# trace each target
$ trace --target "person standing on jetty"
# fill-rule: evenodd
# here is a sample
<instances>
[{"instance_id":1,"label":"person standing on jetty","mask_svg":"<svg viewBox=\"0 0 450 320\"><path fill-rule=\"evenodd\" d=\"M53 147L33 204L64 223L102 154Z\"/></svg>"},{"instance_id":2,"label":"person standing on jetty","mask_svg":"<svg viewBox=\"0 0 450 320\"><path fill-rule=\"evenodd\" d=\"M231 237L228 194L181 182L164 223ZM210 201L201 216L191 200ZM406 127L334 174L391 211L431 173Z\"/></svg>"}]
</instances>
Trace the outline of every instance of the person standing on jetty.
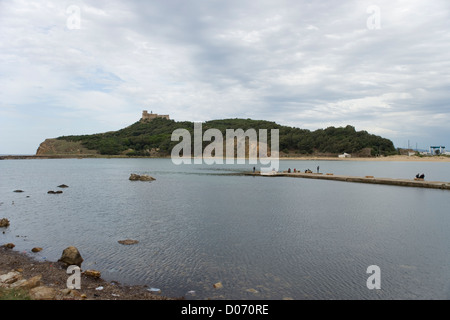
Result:
<instances>
[{"instance_id":1,"label":"person standing on jetty","mask_svg":"<svg viewBox=\"0 0 450 320\"><path fill-rule=\"evenodd\" d=\"M319 168L321 167L317 166L317 173L319 173Z\"/></svg>"}]
</instances>

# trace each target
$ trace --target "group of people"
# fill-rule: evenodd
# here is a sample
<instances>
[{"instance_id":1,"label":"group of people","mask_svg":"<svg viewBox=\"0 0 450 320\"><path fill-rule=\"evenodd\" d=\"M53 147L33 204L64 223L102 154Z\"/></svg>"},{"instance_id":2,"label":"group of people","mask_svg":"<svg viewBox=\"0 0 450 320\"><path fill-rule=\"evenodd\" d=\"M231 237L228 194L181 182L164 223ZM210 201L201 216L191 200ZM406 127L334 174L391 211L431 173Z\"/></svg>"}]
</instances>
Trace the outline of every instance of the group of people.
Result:
<instances>
[{"instance_id":1,"label":"group of people","mask_svg":"<svg viewBox=\"0 0 450 320\"><path fill-rule=\"evenodd\" d=\"M307 169L306 168L305 173L311 173L313 172L309 169ZM297 171L297 170L295 167L293 170L294 173L298 172L302 172L301 171ZM256 173L256 167L253 167L253 173ZM319 173L319 171L320 167L318 165L317 167L317 173ZM288 168L287 172L290 173L291 173L291 168ZM275 171L275 169L272 170Z\"/></svg>"},{"instance_id":2,"label":"group of people","mask_svg":"<svg viewBox=\"0 0 450 320\"><path fill-rule=\"evenodd\" d=\"M309 169L307 169L303 172L307 173L311 173L313 172ZM320 167L318 165L317 167L317 173L319 173L319 171ZM288 171L286 172L291 173L291 168L288 168ZM295 173L297 172L296 168L294 168L293 171ZM299 170L298 172L300 172Z\"/></svg>"}]
</instances>

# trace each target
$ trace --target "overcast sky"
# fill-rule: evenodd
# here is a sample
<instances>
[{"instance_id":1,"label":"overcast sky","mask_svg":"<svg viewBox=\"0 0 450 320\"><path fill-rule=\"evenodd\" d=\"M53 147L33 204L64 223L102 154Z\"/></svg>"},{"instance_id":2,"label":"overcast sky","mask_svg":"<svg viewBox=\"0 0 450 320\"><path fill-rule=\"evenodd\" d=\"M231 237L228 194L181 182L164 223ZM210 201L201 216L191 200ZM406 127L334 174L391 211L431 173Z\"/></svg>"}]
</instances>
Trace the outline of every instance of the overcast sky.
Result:
<instances>
[{"instance_id":1,"label":"overcast sky","mask_svg":"<svg viewBox=\"0 0 450 320\"><path fill-rule=\"evenodd\" d=\"M226 118L248 118L275 121L280 124L313 130L330 126L352 125L356 128L391 139L397 147L413 147L426 148L430 145L450 145L450 0L363 1L273 0L93 1L22 1L0 0L0 154L34 154L43 139L64 135L96 133L120 129L138 121L144 109L154 113L167 114L174 120L203 121Z\"/></svg>"}]
</instances>

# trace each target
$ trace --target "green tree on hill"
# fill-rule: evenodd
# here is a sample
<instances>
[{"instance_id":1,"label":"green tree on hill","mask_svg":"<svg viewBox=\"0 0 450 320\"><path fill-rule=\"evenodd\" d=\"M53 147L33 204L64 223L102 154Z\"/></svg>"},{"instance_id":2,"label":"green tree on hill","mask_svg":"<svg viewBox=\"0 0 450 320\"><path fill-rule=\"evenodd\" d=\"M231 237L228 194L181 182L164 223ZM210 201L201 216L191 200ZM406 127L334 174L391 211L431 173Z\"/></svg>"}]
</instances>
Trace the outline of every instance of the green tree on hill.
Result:
<instances>
[{"instance_id":1,"label":"green tree on hill","mask_svg":"<svg viewBox=\"0 0 450 320\"><path fill-rule=\"evenodd\" d=\"M202 131L212 128L220 130L225 140L226 129L241 129L245 130L255 129L258 135L260 129L268 129L270 142L270 129L279 129L279 146L282 151L300 154L337 154L345 152L350 153L357 153L364 149L369 148L372 155L379 154L386 155L395 154L396 150L392 142L388 139L370 134L366 131L356 131L354 127L349 125L345 127L330 127L313 131L293 127L283 126L271 121L245 119L225 119L221 120L213 120L202 123ZM81 142L83 146L91 150L95 150L104 155L116 155L127 154L131 156L148 156L152 150L158 150L160 155L169 155L173 147L180 142L171 140L172 131L180 128L188 130L193 137L194 123L186 121L182 122L161 118L157 118L149 121L139 121L125 128L115 131L97 134L73 136L63 136L56 139ZM210 142L203 142L204 147Z\"/></svg>"}]
</instances>

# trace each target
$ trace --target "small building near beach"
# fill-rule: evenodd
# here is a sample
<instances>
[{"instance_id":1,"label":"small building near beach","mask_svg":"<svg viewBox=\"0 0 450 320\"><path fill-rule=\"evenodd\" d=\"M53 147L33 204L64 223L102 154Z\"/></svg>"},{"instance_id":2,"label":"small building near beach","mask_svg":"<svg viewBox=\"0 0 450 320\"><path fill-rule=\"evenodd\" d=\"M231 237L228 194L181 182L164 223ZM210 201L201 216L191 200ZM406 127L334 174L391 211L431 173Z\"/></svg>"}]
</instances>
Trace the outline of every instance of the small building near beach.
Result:
<instances>
[{"instance_id":1,"label":"small building near beach","mask_svg":"<svg viewBox=\"0 0 450 320\"><path fill-rule=\"evenodd\" d=\"M430 146L429 151L430 154L433 155L440 155L445 153L446 152L445 150L445 146L438 145L440 146Z\"/></svg>"},{"instance_id":2,"label":"small building near beach","mask_svg":"<svg viewBox=\"0 0 450 320\"><path fill-rule=\"evenodd\" d=\"M338 155L339 158L351 158L351 154L345 153Z\"/></svg>"}]
</instances>

